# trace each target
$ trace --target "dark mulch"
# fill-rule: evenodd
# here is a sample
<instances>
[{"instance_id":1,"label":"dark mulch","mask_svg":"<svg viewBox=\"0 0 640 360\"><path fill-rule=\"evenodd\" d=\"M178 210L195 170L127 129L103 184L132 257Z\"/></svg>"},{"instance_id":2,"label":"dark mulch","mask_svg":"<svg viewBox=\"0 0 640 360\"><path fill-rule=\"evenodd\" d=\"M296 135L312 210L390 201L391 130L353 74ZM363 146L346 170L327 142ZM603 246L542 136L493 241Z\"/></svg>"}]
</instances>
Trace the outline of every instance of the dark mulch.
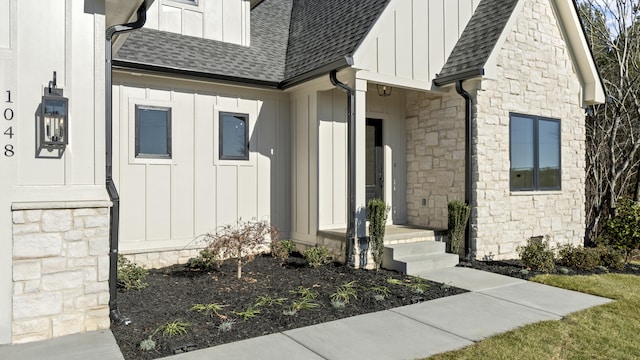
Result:
<instances>
[{"instance_id":1,"label":"dark mulch","mask_svg":"<svg viewBox=\"0 0 640 360\"><path fill-rule=\"evenodd\" d=\"M327 265L315 269L307 266L300 257L291 257L283 267L280 261L267 256L262 256L243 266L243 277L239 281L236 277L236 265L229 261L219 268L208 271L192 271L180 265L150 271L148 277L149 287L140 291L122 291L117 295L120 312L132 320L132 324L111 326L113 333L126 359L153 359L185 351L190 351L352 316L406 305L462 293L466 291L442 284L428 282L430 286L424 293L416 293L409 286L389 284L387 278L401 279L405 284L416 283L417 279L387 270L374 271L358 270L337 264ZM306 287L318 292L317 302L321 304L319 308L311 310L302 310L295 315L284 315L283 310L289 308L297 296L289 292L300 286ZM144 351L139 348L140 342L148 337L160 326L174 320L186 321L191 324L186 334L169 337L158 332L153 337L157 344L156 350ZM224 321L216 316L209 316L189 310L196 303L214 303L226 305L221 314L236 322L230 332L222 332L217 327ZM232 312L246 310L258 297L267 296L289 298L283 305L275 305L259 308L261 312L253 319L243 320ZM340 310L331 306L330 297L341 284L357 281L357 298ZM387 286L392 293L387 299L380 301L374 299L374 292L369 289L375 286Z\"/></svg>"},{"instance_id":2,"label":"dark mulch","mask_svg":"<svg viewBox=\"0 0 640 360\"><path fill-rule=\"evenodd\" d=\"M470 260L472 261L461 261L458 266L472 268L513 277L527 280L530 278L544 273L528 269L520 260L508 260L486 261ZM627 263L622 269L604 268L598 268L591 270L585 270L572 267L563 266L559 264L556 265L556 270L554 274L571 276L574 275L589 275L611 273L622 273L627 274L640 275L640 266ZM561 271L563 267L567 271Z\"/></svg>"}]
</instances>

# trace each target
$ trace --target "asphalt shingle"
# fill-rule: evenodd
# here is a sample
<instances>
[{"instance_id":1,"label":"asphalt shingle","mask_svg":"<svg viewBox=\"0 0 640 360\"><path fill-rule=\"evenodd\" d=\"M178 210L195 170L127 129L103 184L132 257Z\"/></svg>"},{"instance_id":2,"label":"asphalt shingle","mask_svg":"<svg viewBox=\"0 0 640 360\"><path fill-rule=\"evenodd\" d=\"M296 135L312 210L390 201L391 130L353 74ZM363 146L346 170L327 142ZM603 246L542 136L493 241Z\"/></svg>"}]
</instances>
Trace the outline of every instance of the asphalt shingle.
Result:
<instances>
[{"instance_id":1,"label":"asphalt shingle","mask_svg":"<svg viewBox=\"0 0 640 360\"><path fill-rule=\"evenodd\" d=\"M461 75L469 73L480 75L513 12L518 0L482 0L474 13L439 74L434 82L438 85L449 83Z\"/></svg>"}]
</instances>

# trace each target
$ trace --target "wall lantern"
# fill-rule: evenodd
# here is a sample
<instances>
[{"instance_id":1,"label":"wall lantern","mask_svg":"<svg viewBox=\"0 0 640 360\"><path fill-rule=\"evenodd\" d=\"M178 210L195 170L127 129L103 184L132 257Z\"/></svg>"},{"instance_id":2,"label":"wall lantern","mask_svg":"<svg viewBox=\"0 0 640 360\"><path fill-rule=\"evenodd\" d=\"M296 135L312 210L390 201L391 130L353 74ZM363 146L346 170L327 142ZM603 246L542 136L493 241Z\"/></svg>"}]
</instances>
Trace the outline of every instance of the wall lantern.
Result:
<instances>
[{"instance_id":1,"label":"wall lantern","mask_svg":"<svg viewBox=\"0 0 640 360\"><path fill-rule=\"evenodd\" d=\"M39 127L39 139L40 149L46 149L50 152L56 149L63 152L68 142L68 99L63 96L63 89L57 88L56 77L56 73L54 70L53 75L53 80L49 82L49 86L44 91L42 98L41 109L38 127Z\"/></svg>"},{"instance_id":2,"label":"wall lantern","mask_svg":"<svg viewBox=\"0 0 640 360\"><path fill-rule=\"evenodd\" d=\"M379 96L389 96L391 95L392 87L390 86L377 84L377 91Z\"/></svg>"}]
</instances>

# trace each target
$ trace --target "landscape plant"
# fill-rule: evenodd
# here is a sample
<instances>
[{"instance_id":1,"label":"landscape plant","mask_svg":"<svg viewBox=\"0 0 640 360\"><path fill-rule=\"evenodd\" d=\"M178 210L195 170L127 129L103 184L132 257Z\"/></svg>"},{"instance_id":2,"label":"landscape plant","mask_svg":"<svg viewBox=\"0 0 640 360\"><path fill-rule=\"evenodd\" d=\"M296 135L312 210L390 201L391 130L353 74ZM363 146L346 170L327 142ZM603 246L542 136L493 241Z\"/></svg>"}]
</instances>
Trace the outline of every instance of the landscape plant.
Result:
<instances>
[{"instance_id":1,"label":"landscape plant","mask_svg":"<svg viewBox=\"0 0 640 360\"><path fill-rule=\"evenodd\" d=\"M356 281L352 281L343 284L338 287L335 293L332 293L330 296L332 304L336 303L339 304L348 304L352 298L357 299Z\"/></svg>"},{"instance_id":2,"label":"landscape plant","mask_svg":"<svg viewBox=\"0 0 640 360\"><path fill-rule=\"evenodd\" d=\"M252 306L249 306L246 310L242 311L233 311L234 314L241 317L245 321L253 318L258 315L261 311L262 310L256 309Z\"/></svg>"},{"instance_id":3,"label":"landscape plant","mask_svg":"<svg viewBox=\"0 0 640 360\"><path fill-rule=\"evenodd\" d=\"M118 256L117 279L117 285L126 289L140 290L148 286L147 280L148 270L143 267L136 264L131 261L124 256L119 254Z\"/></svg>"},{"instance_id":4,"label":"landscape plant","mask_svg":"<svg viewBox=\"0 0 640 360\"><path fill-rule=\"evenodd\" d=\"M389 208L383 200L378 198L369 199L367 206L367 216L369 223L369 240L374 262L375 270L381 269L384 252L384 240L387 217L388 217Z\"/></svg>"},{"instance_id":5,"label":"landscape plant","mask_svg":"<svg viewBox=\"0 0 640 360\"><path fill-rule=\"evenodd\" d=\"M627 198L622 198L617 202L617 206L615 210L615 216L607 222L605 236L604 240L606 244L623 253L625 257L625 261L628 262L632 251L640 248L640 203Z\"/></svg>"},{"instance_id":6,"label":"landscape plant","mask_svg":"<svg viewBox=\"0 0 640 360\"><path fill-rule=\"evenodd\" d=\"M245 221L239 220L237 224L223 226L214 233L209 233L202 235L202 240L207 244L206 251L214 256L215 261L219 264L225 259L235 259L237 263L237 278L240 279L242 275L242 265L253 260L255 256L265 249L268 238L272 241L278 241L278 229L273 225L266 221Z\"/></svg>"},{"instance_id":7,"label":"landscape plant","mask_svg":"<svg viewBox=\"0 0 640 360\"><path fill-rule=\"evenodd\" d=\"M225 316L219 313L225 307L227 306L215 303L209 303L207 304L194 304L191 309L191 311L195 311L213 317L214 315L219 318L225 318Z\"/></svg>"},{"instance_id":8,"label":"landscape plant","mask_svg":"<svg viewBox=\"0 0 640 360\"><path fill-rule=\"evenodd\" d=\"M458 199L448 202L448 237L450 248L450 252L454 254L459 254L460 249L460 245L463 241L467 224L471 210L470 206Z\"/></svg>"},{"instance_id":9,"label":"landscape plant","mask_svg":"<svg viewBox=\"0 0 640 360\"><path fill-rule=\"evenodd\" d=\"M329 251L327 247L322 245L317 245L310 248L304 251L303 250L303 255L307 262L309 266L315 268L328 263L331 261L331 257Z\"/></svg>"},{"instance_id":10,"label":"landscape plant","mask_svg":"<svg viewBox=\"0 0 640 360\"><path fill-rule=\"evenodd\" d=\"M286 260L295 249L295 245L292 240L272 240L270 244L271 255L276 258L280 259L283 264Z\"/></svg>"},{"instance_id":11,"label":"landscape plant","mask_svg":"<svg viewBox=\"0 0 640 360\"><path fill-rule=\"evenodd\" d=\"M601 265L601 255L599 250L595 248L583 247L581 246L577 247L570 244L566 244L558 246L558 263L565 266L572 267L582 270L586 270L590 271Z\"/></svg>"},{"instance_id":12,"label":"landscape plant","mask_svg":"<svg viewBox=\"0 0 640 360\"><path fill-rule=\"evenodd\" d=\"M178 320L174 320L166 323L158 327L154 333L154 335L157 331L161 331L163 336L172 337L178 335L186 334L191 324L190 323Z\"/></svg>"},{"instance_id":13,"label":"landscape plant","mask_svg":"<svg viewBox=\"0 0 640 360\"><path fill-rule=\"evenodd\" d=\"M547 273L555 271L555 254L550 248L548 240L536 237L528 239L527 245L518 247L517 251L524 265L533 270Z\"/></svg>"}]
</instances>

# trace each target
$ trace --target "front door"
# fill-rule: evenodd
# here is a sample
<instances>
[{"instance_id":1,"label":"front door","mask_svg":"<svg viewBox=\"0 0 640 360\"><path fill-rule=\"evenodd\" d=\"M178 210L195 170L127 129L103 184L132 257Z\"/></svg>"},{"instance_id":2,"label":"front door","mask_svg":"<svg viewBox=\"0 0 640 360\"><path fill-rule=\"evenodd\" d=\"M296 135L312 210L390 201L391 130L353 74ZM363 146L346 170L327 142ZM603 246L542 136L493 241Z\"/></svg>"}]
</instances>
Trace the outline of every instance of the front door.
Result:
<instances>
[{"instance_id":1,"label":"front door","mask_svg":"<svg viewBox=\"0 0 640 360\"><path fill-rule=\"evenodd\" d=\"M378 119L372 119L368 118L366 121L366 198L367 204L370 199L377 198L383 199L383 183L384 179L383 164L382 131L382 120Z\"/></svg>"}]
</instances>

